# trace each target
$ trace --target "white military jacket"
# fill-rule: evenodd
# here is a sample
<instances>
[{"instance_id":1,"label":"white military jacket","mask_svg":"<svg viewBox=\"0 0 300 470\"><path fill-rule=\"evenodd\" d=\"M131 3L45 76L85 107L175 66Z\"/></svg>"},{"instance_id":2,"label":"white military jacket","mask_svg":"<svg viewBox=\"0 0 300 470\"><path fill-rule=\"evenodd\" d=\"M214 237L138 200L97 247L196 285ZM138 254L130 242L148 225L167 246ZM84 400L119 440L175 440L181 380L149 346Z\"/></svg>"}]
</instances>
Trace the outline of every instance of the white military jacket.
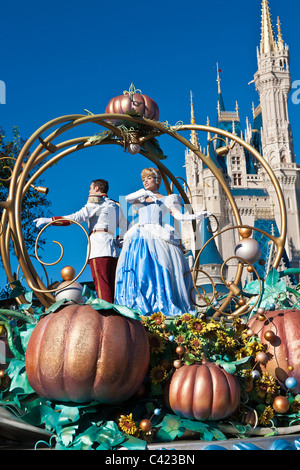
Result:
<instances>
[{"instance_id":1,"label":"white military jacket","mask_svg":"<svg viewBox=\"0 0 300 470\"><path fill-rule=\"evenodd\" d=\"M122 210L117 203L105 196L90 196L86 205L84 206L78 211L70 215L62 216L65 219L73 220L81 224L87 221L90 238L90 243L91 247L89 259L100 257L108 257L106 256L119 257L120 249L116 241L116 232L118 227L121 229L119 234L122 238L127 229L127 221L125 218Z\"/></svg>"}]
</instances>

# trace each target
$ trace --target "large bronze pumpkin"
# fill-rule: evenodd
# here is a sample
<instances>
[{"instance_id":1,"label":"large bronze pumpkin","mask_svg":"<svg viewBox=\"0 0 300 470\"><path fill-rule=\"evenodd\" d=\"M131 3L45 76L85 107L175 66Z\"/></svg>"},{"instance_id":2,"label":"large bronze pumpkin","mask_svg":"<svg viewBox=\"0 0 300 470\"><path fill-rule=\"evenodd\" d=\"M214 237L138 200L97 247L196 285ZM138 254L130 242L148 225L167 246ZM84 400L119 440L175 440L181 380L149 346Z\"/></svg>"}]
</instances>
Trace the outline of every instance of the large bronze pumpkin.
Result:
<instances>
[{"instance_id":1,"label":"large bronze pumpkin","mask_svg":"<svg viewBox=\"0 0 300 470\"><path fill-rule=\"evenodd\" d=\"M159 109L157 103L151 98L146 95L137 93L133 91L124 92L124 94L113 98L110 100L106 108L105 113L110 113L125 114L132 111L136 112L142 116L149 119L154 120L158 120L159 116Z\"/></svg>"},{"instance_id":2,"label":"large bronze pumpkin","mask_svg":"<svg viewBox=\"0 0 300 470\"><path fill-rule=\"evenodd\" d=\"M240 402L240 387L237 378L224 370L214 363L207 362L190 365L184 365L177 369L173 375L167 391L167 403L175 414L189 419L202 420L219 420L231 415L237 408Z\"/></svg>"},{"instance_id":3,"label":"large bronze pumpkin","mask_svg":"<svg viewBox=\"0 0 300 470\"><path fill-rule=\"evenodd\" d=\"M60 312L50 314L40 320L33 331L28 344L25 360L27 376L30 384L38 395L54 400L63 401L83 402L96 400L102 403L114 403L124 401L133 395L139 389L146 374L149 364L149 344L146 332L141 322L121 316L112 310L97 311L90 306L71 305L64 308Z\"/></svg>"},{"instance_id":4,"label":"large bronze pumpkin","mask_svg":"<svg viewBox=\"0 0 300 470\"><path fill-rule=\"evenodd\" d=\"M293 392L300 393L300 310L276 310L264 312L266 319L263 321L259 319L259 315L255 315L248 323L249 327L260 339L260 341L268 346L267 353L269 360L265 365L260 365L262 372L267 372L276 378L284 389L285 387L285 380L289 377L293 377L297 380L298 384ZM276 335L273 339L271 335L271 342L264 338L267 331L271 331ZM270 337L269 333L266 337Z\"/></svg>"}]
</instances>

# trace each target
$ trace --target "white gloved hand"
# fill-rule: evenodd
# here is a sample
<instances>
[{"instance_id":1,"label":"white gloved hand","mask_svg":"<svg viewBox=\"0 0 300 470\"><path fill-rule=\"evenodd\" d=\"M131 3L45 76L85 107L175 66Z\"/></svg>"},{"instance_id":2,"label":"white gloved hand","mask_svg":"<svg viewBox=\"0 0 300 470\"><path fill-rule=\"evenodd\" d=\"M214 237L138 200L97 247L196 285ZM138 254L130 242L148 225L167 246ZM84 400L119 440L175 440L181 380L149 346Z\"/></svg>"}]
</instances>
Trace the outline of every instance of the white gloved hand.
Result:
<instances>
[{"instance_id":1,"label":"white gloved hand","mask_svg":"<svg viewBox=\"0 0 300 470\"><path fill-rule=\"evenodd\" d=\"M198 213L192 214L183 214L179 211L174 211L172 214L175 219L179 221L184 221L201 220L205 218L209 217L212 215L211 212L205 210Z\"/></svg>"},{"instance_id":2,"label":"white gloved hand","mask_svg":"<svg viewBox=\"0 0 300 470\"><path fill-rule=\"evenodd\" d=\"M51 222L52 220L52 218L36 218L38 219L34 219L33 221L36 225L37 228L42 227L40 226L45 225Z\"/></svg>"},{"instance_id":3,"label":"white gloved hand","mask_svg":"<svg viewBox=\"0 0 300 470\"><path fill-rule=\"evenodd\" d=\"M139 199L145 200L146 197L150 197L154 200L157 200L157 196L151 191L143 188L139 190L126 196L125 195L125 200L130 203L132 203Z\"/></svg>"}]
</instances>

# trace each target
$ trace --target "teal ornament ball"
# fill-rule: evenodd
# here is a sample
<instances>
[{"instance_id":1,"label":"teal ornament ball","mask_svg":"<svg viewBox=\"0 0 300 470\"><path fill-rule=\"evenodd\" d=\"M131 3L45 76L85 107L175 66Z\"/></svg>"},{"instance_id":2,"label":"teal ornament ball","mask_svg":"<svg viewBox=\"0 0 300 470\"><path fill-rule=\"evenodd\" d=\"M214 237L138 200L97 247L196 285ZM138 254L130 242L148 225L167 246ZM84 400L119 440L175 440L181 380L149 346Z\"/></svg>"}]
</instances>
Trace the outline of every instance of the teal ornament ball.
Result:
<instances>
[{"instance_id":1,"label":"teal ornament ball","mask_svg":"<svg viewBox=\"0 0 300 470\"><path fill-rule=\"evenodd\" d=\"M288 389L292 389L296 388L297 384L297 380L293 377L288 377L285 382L285 384L287 388Z\"/></svg>"}]
</instances>

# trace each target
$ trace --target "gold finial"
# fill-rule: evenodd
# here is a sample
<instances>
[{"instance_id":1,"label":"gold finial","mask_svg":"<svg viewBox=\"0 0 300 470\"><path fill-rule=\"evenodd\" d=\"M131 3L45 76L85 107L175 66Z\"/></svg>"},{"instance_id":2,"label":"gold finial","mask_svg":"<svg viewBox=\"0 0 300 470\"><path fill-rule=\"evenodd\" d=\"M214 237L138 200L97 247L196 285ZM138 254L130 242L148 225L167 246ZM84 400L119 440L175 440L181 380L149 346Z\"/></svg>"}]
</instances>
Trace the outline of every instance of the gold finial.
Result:
<instances>
[{"instance_id":1,"label":"gold finial","mask_svg":"<svg viewBox=\"0 0 300 470\"><path fill-rule=\"evenodd\" d=\"M221 94L221 87L220 83L221 81L219 73L220 69L219 68L218 63L216 64L217 66L217 74L218 90L218 94Z\"/></svg>"},{"instance_id":2,"label":"gold finial","mask_svg":"<svg viewBox=\"0 0 300 470\"><path fill-rule=\"evenodd\" d=\"M195 124L194 106L193 105L193 95L192 91L190 91L190 95L191 109L191 124Z\"/></svg>"},{"instance_id":3,"label":"gold finial","mask_svg":"<svg viewBox=\"0 0 300 470\"><path fill-rule=\"evenodd\" d=\"M268 0L262 0L262 13L261 36L261 53L266 53L270 52L275 51L275 45L276 45L271 17Z\"/></svg>"},{"instance_id":4,"label":"gold finial","mask_svg":"<svg viewBox=\"0 0 300 470\"><path fill-rule=\"evenodd\" d=\"M284 44L282 36L281 27L281 25L279 17L277 17L277 21L278 37L278 48L281 52L284 48Z\"/></svg>"}]
</instances>

